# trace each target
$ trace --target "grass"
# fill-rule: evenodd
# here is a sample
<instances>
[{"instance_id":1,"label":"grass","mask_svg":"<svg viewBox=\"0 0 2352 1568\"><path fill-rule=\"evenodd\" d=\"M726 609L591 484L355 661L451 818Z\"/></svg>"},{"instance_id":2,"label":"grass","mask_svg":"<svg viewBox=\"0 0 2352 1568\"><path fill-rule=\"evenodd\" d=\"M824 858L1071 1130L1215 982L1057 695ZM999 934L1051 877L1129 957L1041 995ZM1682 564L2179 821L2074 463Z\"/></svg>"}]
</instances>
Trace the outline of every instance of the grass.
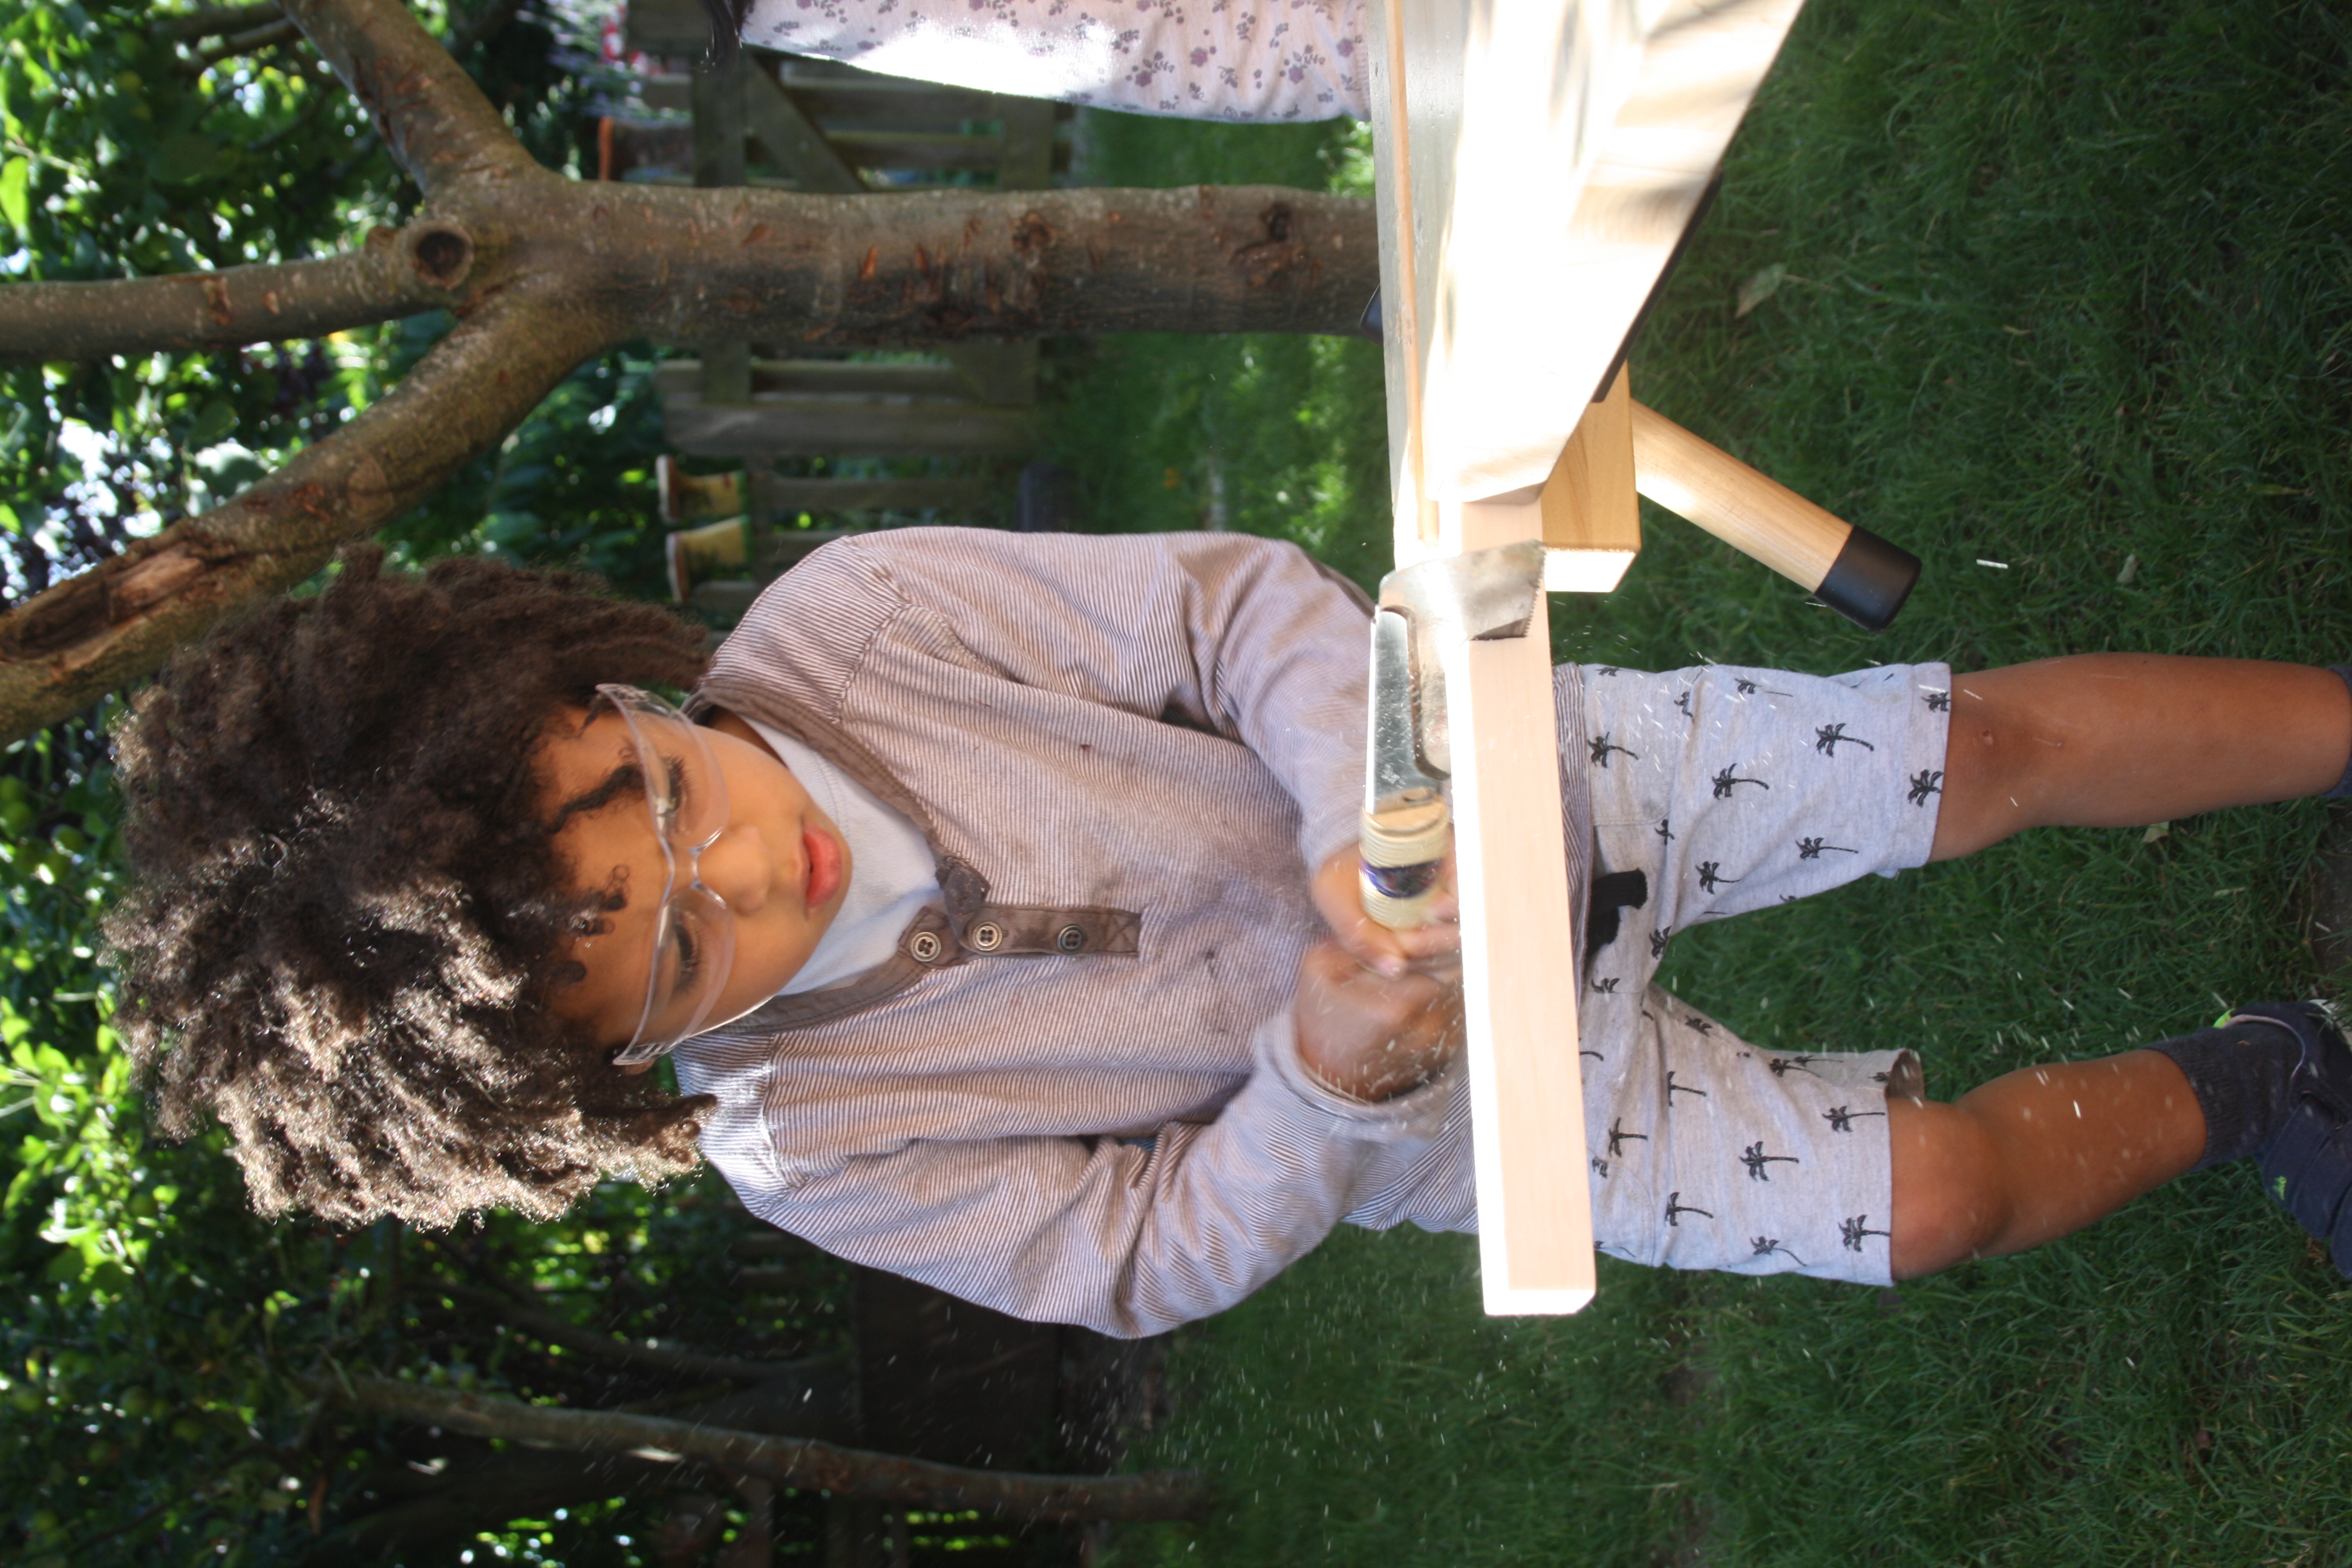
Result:
<instances>
[{"instance_id":1,"label":"grass","mask_svg":"<svg viewBox=\"0 0 2352 1568\"><path fill-rule=\"evenodd\" d=\"M1813 0L1732 153L1725 193L1634 357L1637 395L1805 493L1918 552L1927 574L1895 629L1866 638L1688 527L1654 513L1644 553L1617 595L1554 610L1559 656L1664 668L1704 658L1820 670L1932 658L1971 668L2105 647L2327 661L2352 652L2352 25L2340 6L2226 0L1896 5ZM1199 1527L1129 1529L1111 1552L1119 1564L1429 1563L2352 1563L2352 1295L2238 1168L2196 1175L2065 1244L1880 1293L1793 1279L1751 1281L1604 1267L1600 1303L1573 1321L1490 1321L1479 1316L1466 1238L1343 1232L1246 1305L1179 1336L1174 1415L1135 1460L1202 1464L1221 1485L1220 1511ZM1678 937L1663 982L1770 1049L1918 1045L1944 1094L2018 1065L2109 1050L2202 1024L2221 1003L2325 987L2305 939L2304 889L2326 813L2311 804L2185 820L2154 843L2137 831L2038 833L1969 859ZM1354 344L1129 339L1056 362L1060 447L1104 526L1197 527L1213 467L1234 526L1297 538L1368 578L1385 552L1377 358ZM1096 176L1147 184L1194 179L1361 180L1346 128L1253 132L1096 119Z\"/></svg>"},{"instance_id":2,"label":"grass","mask_svg":"<svg viewBox=\"0 0 2352 1568\"><path fill-rule=\"evenodd\" d=\"M1050 411L1046 455L1079 476L1088 525L1111 531L1201 528L1220 506L1227 527L1293 540L1369 585L1388 567L1386 447L1380 346L1370 341L1276 335L1214 337L1137 334L1047 342L1042 391ZM1082 118L1076 178L1090 184L1262 184L1370 192L1370 141L1349 123L1252 128L1092 113Z\"/></svg>"}]
</instances>

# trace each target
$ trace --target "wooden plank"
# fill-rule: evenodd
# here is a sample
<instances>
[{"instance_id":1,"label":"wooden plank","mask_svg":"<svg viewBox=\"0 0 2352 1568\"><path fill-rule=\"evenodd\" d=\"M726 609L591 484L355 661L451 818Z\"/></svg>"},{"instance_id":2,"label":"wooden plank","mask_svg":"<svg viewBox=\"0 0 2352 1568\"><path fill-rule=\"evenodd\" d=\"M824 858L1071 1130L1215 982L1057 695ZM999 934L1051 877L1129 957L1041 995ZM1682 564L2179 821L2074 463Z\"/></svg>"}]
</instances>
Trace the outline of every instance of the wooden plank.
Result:
<instances>
[{"instance_id":1,"label":"wooden plank","mask_svg":"<svg viewBox=\"0 0 2352 1568\"><path fill-rule=\"evenodd\" d=\"M886 457L1019 454L1033 448L1035 439L1034 419L1031 410L950 401L841 396L786 396L758 399L741 405L716 405L678 395L665 400L667 444L684 456L763 458L829 456Z\"/></svg>"},{"instance_id":2,"label":"wooden plank","mask_svg":"<svg viewBox=\"0 0 2352 1568\"><path fill-rule=\"evenodd\" d=\"M1044 100L1006 96L996 100L1002 128L998 185L1005 189L1042 189L1049 186L1056 164L1055 105Z\"/></svg>"},{"instance_id":3,"label":"wooden plank","mask_svg":"<svg viewBox=\"0 0 2352 1568\"><path fill-rule=\"evenodd\" d=\"M1463 946L1466 1036L1485 1306L1492 1314L1573 1312L1590 1302L1596 1287L1576 1014L1580 972L1573 950L1548 629L1540 621L1524 637L1454 643L1445 650ZM1535 507L1472 505L1454 520L1465 552L1539 536Z\"/></svg>"},{"instance_id":4,"label":"wooden plank","mask_svg":"<svg viewBox=\"0 0 2352 1568\"><path fill-rule=\"evenodd\" d=\"M798 69L798 58L751 49L754 59L777 64L776 78L803 110L828 132L860 130L961 132L999 118L996 97L984 91L866 74L845 79ZM690 109L691 79L688 73L662 73L638 79L637 98L650 110L684 112Z\"/></svg>"},{"instance_id":5,"label":"wooden plank","mask_svg":"<svg viewBox=\"0 0 2352 1568\"><path fill-rule=\"evenodd\" d=\"M1397 563L1400 566L1549 533L1559 549L1550 580L1612 586L1638 545L1630 399L1621 377L1598 405L1593 397L1684 229L1801 0L1385 0L1370 8L1373 115ZM1528 637L1446 648L1475 1151L1486 1306L1490 1312L1572 1311L1591 1300L1594 1276L1575 1013L1578 973L1568 895L1548 637Z\"/></svg>"},{"instance_id":6,"label":"wooden plank","mask_svg":"<svg viewBox=\"0 0 2352 1568\"><path fill-rule=\"evenodd\" d=\"M751 128L772 158L805 189L834 194L857 194L869 188L856 166L859 161L853 149L844 150L820 132L789 93L762 68L747 70L746 115ZM1010 404L1033 403L1036 351L1034 344L971 343L950 346L940 352L961 374L965 387L986 402ZM984 138L992 164L999 148L996 138Z\"/></svg>"},{"instance_id":7,"label":"wooden plank","mask_svg":"<svg viewBox=\"0 0 2352 1568\"><path fill-rule=\"evenodd\" d=\"M744 123L766 151L771 160L806 191L825 194L860 194L867 188L863 179L765 69L755 67L745 69Z\"/></svg>"},{"instance_id":8,"label":"wooden plank","mask_svg":"<svg viewBox=\"0 0 2352 1568\"><path fill-rule=\"evenodd\" d=\"M896 129L952 132L998 118L994 95L972 89L861 72L821 74L806 68L808 61L786 56L780 62L780 82L813 118L827 126L852 128L868 125Z\"/></svg>"},{"instance_id":9,"label":"wooden plank","mask_svg":"<svg viewBox=\"0 0 2352 1568\"><path fill-rule=\"evenodd\" d=\"M752 395L788 394L871 395L913 397L954 397L966 394L968 384L954 366L934 361L890 362L753 358L749 365ZM662 394L698 392L701 374L698 360L669 359L657 367L654 383Z\"/></svg>"},{"instance_id":10,"label":"wooden plank","mask_svg":"<svg viewBox=\"0 0 2352 1568\"><path fill-rule=\"evenodd\" d=\"M1050 185L1055 164L1055 105L1042 100L1000 96L992 100L992 110L999 116L1004 132L1001 140L1002 163L997 171L999 186L1010 189L1038 189ZM950 356L972 393L984 401L1006 405L1034 404L1039 351L1035 340L958 344Z\"/></svg>"},{"instance_id":11,"label":"wooden plank","mask_svg":"<svg viewBox=\"0 0 2352 1568\"><path fill-rule=\"evenodd\" d=\"M984 484L973 478L877 479L786 478L755 468L750 474L752 505L756 510L772 515L896 510L970 510L985 499Z\"/></svg>"},{"instance_id":12,"label":"wooden plank","mask_svg":"<svg viewBox=\"0 0 2352 1568\"><path fill-rule=\"evenodd\" d=\"M1643 5L1590 6L1552 0L1388 0L1399 18L1372 53L1381 88L1373 93L1386 246L1399 244L1399 280L1411 277L1408 308L1385 311L1410 334L1390 363L1408 401L1422 409L1415 470L1398 477L1412 490L1416 559L1434 550L1417 515L1417 500L1487 500L1543 483L1688 220L1801 0L1654 0ZM1406 205L1421 216L1407 234L1399 229L1398 184L1411 183Z\"/></svg>"},{"instance_id":13,"label":"wooden plank","mask_svg":"<svg viewBox=\"0 0 2352 1568\"><path fill-rule=\"evenodd\" d=\"M625 38L627 49L661 57L698 58L708 51L711 38L710 22L698 0L631 0L627 7Z\"/></svg>"},{"instance_id":14,"label":"wooden plank","mask_svg":"<svg viewBox=\"0 0 2352 1568\"><path fill-rule=\"evenodd\" d=\"M746 79L755 74L740 57L725 69L699 72L694 78L693 175L697 186L719 187L741 185L746 176L745 138ZM743 341L713 342L701 345L701 398L709 404L744 404L751 400L750 344Z\"/></svg>"},{"instance_id":15,"label":"wooden plank","mask_svg":"<svg viewBox=\"0 0 2352 1568\"><path fill-rule=\"evenodd\" d=\"M1629 370L1621 365L1605 399L1590 405L1554 467L1539 498L1540 534L1546 547L1545 586L1549 591L1605 593L1614 589L1639 552L1641 541Z\"/></svg>"},{"instance_id":16,"label":"wooden plank","mask_svg":"<svg viewBox=\"0 0 2352 1568\"><path fill-rule=\"evenodd\" d=\"M942 349L961 380L961 390L983 402L1009 406L1034 405L1038 346L1034 340L971 341Z\"/></svg>"},{"instance_id":17,"label":"wooden plank","mask_svg":"<svg viewBox=\"0 0 2352 1568\"><path fill-rule=\"evenodd\" d=\"M892 130L828 130L828 139L847 163L861 170L896 173L995 172L1003 157L1003 138L994 132L934 132Z\"/></svg>"}]
</instances>

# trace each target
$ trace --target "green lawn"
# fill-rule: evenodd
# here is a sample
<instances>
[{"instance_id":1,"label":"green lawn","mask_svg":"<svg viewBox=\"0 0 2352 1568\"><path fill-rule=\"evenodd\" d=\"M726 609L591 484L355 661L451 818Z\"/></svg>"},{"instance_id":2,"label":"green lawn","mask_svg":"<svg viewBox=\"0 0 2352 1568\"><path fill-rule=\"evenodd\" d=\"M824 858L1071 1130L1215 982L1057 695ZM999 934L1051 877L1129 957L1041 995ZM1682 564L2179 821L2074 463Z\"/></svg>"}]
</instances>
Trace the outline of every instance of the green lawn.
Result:
<instances>
[{"instance_id":1,"label":"green lawn","mask_svg":"<svg viewBox=\"0 0 2352 1568\"><path fill-rule=\"evenodd\" d=\"M1616 595L1555 607L1560 655L1661 668L1706 658L1830 671L1875 660L1946 658L1966 668L2106 647L2334 661L2352 652L2352 15L2340 5L2239 3L1891 5L1814 0L1733 152L1724 195L1634 359L1637 395L1833 509L1915 549L1927 574L1895 630L1866 638L1685 525L1653 513L1646 552ZM1223 1501L1200 1528L1133 1528L1114 1543L1119 1564L1777 1563L2352 1563L2352 1294L2236 1168L2192 1178L2074 1241L1889 1292L1603 1268L1601 1302L1573 1321L1483 1320L1466 1238L1343 1233L1251 1303L1178 1337L1173 1415L1135 1458L1208 1468ZM1679 938L1664 982L1769 1048L1920 1046L1941 1093L2023 1063L2104 1051L2205 1023L2223 1002L2326 990L2305 939L2310 864L2328 819L2312 805L2187 820L2153 843L2137 831L2043 833L1965 861ZM1359 343L1129 339L1056 357L1057 444L1102 527L1197 527L1218 473L1231 525L1298 539L1367 578L1386 551L1377 354ZM1095 179L1362 181L1361 146L1343 127L1257 132L1092 118ZM1734 314L1742 284L1781 281L1745 319Z\"/></svg>"}]
</instances>

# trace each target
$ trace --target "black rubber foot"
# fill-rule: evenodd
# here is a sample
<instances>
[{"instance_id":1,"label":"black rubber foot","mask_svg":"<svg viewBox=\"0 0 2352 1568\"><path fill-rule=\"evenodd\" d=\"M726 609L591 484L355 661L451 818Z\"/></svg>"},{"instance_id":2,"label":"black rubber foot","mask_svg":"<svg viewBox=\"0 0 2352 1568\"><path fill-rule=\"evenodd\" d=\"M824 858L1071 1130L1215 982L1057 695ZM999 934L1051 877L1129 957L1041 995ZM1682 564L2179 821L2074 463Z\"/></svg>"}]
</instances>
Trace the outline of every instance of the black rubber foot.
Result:
<instances>
[{"instance_id":1,"label":"black rubber foot","mask_svg":"<svg viewBox=\"0 0 2352 1568\"><path fill-rule=\"evenodd\" d=\"M1814 594L1820 601L1865 630L1877 633L1892 624L1921 574L1921 561L1907 551L1857 525Z\"/></svg>"}]
</instances>

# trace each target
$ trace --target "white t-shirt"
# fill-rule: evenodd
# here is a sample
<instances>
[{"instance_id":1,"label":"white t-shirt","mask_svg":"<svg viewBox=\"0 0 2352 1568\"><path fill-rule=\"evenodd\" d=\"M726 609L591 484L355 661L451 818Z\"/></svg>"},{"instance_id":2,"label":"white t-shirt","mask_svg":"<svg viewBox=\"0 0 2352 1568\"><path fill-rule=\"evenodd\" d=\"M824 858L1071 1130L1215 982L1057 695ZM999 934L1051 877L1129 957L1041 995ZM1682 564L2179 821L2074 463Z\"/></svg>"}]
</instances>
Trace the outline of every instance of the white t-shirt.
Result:
<instances>
[{"instance_id":1,"label":"white t-shirt","mask_svg":"<svg viewBox=\"0 0 2352 1568\"><path fill-rule=\"evenodd\" d=\"M1243 121L1309 121L1369 114L1369 66L1360 0L754 0L744 20L744 40L754 46L843 60L877 72L992 91L1155 114Z\"/></svg>"},{"instance_id":2,"label":"white t-shirt","mask_svg":"<svg viewBox=\"0 0 2352 1568\"><path fill-rule=\"evenodd\" d=\"M852 860L849 885L839 911L804 965L778 994L790 994L815 990L856 977L889 958L907 925L926 904L940 899L934 858L919 827L814 751L789 736L749 717L745 719L836 825Z\"/></svg>"}]
</instances>

